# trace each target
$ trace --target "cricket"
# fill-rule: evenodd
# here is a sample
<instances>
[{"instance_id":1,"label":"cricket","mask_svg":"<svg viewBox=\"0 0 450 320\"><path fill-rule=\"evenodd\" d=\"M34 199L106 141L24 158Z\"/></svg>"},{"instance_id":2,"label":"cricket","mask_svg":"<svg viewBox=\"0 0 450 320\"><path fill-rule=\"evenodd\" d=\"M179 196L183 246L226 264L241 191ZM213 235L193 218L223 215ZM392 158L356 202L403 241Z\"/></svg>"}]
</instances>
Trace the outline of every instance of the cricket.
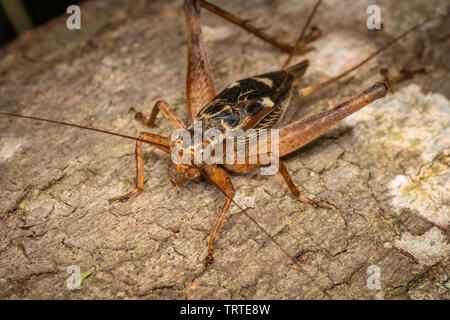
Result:
<instances>
[{"instance_id":1,"label":"cricket","mask_svg":"<svg viewBox=\"0 0 450 320\"><path fill-rule=\"evenodd\" d=\"M314 44L328 32L314 26L314 19L320 12L323 1L319 0L302 16L300 25L292 26L291 32L296 33L296 41L289 43L270 34L270 29L261 29L237 12L231 12L217 5L211 0L183 0L187 54L186 91L185 103L190 121L184 121L172 105L172 101L163 98L154 102L154 107L145 111L131 104L124 117L131 117L140 124L148 128L137 136L128 135L103 127L28 115L25 107L20 114L4 108L0 111L0 122L32 120L30 121L52 125L74 127L81 130L89 130L100 138L107 139L108 135L135 142L134 156L135 168L127 168L136 172L134 188L106 199L111 207L117 206L121 203L131 203L153 186L145 178L156 173L146 172L144 148L159 149L158 158L167 162L167 183L186 193L190 180L199 180L220 195L217 201L221 204L214 222L205 237L205 252L201 253L204 273L221 259L214 255L216 247L221 245L220 229L227 223L227 217L232 206L236 206L239 214L247 219L301 272L305 272L301 262L252 216L253 208L245 208L235 196L236 192L232 182L232 176L254 172L267 166L267 157L275 161L277 169L292 197L307 206L327 213L342 214L343 209L328 199L308 195L297 186L300 182L291 177L285 158L298 155L297 151L311 144L341 121L377 100L382 100L396 92L404 83L413 82L416 75L426 73L426 69L417 64L413 67L398 66L399 71L392 71L380 66L379 71L379 80L368 87L361 87L359 93L331 105L328 109L291 122L292 115L311 99L348 78L352 73L365 67L373 58L389 51L393 45L431 22L442 19L442 16L433 15L422 21L417 21L368 55L360 57L339 74L320 82L304 85L303 79L315 64L307 58L308 53L322 50ZM250 74L245 78L238 78L224 87L217 87L213 75L214 69L203 38L202 19L203 15L212 15L225 24L230 24L260 41L271 46L273 51L285 58L283 64L259 74ZM194 137L196 127L203 133L215 129L216 135L210 139L204 139L197 143L174 132L184 132L189 137ZM233 134L239 131L244 134L252 131L254 136L246 138L242 150L233 145L232 150L224 143L227 139L239 145ZM153 133L163 118L169 122L174 131L163 134ZM276 143L277 150L248 142L255 137L266 144ZM217 155L220 147L220 157L215 156L216 163L205 162L206 154ZM231 161L225 161L226 153L234 152ZM244 149L244 162L238 162L237 158ZM201 198L200 194L191 194L192 199ZM271 133L278 135L275 142ZM198 162L198 154L203 155ZM263 138L262 132L268 133ZM31 124L28 129L33 130Z\"/></svg>"}]
</instances>

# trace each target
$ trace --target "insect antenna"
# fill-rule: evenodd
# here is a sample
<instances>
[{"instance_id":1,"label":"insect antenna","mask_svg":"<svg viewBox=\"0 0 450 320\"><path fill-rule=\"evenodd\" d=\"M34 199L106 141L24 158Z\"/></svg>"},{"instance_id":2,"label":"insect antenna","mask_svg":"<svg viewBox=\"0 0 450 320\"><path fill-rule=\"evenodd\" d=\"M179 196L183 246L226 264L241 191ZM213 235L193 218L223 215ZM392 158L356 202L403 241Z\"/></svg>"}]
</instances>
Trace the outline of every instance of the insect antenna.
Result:
<instances>
[{"instance_id":1,"label":"insect antenna","mask_svg":"<svg viewBox=\"0 0 450 320\"><path fill-rule=\"evenodd\" d=\"M170 152L169 144L167 138L155 134L151 134L155 139L161 142L151 141L122 134L114 132L104 130L76 124L61 121L42 118L12 113L4 112L0 112L0 115L25 119L34 120L72 127L111 135L116 136L123 138L142 142L150 144L155 147L159 149L168 153Z\"/></svg>"},{"instance_id":2,"label":"insect antenna","mask_svg":"<svg viewBox=\"0 0 450 320\"><path fill-rule=\"evenodd\" d=\"M315 5L306 22L295 44L294 48L297 48L300 44L304 37L307 29L308 29L315 14L322 1L323 0L318 0ZM282 69L285 69L289 64L293 56L294 52L291 52L283 65Z\"/></svg>"},{"instance_id":3,"label":"insect antenna","mask_svg":"<svg viewBox=\"0 0 450 320\"><path fill-rule=\"evenodd\" d=\"M349 74L360 67L379 54L410 33L418 29L424 25L428 23L437 18L442 17L442 15L438 15L430 18L412 27L390 41L360 62L337 76L329 79L324 82L320 83L307 87L301 89L301 92L304 97L308 96L313 93L335 82Z\"/></svg>"}]
</instances>

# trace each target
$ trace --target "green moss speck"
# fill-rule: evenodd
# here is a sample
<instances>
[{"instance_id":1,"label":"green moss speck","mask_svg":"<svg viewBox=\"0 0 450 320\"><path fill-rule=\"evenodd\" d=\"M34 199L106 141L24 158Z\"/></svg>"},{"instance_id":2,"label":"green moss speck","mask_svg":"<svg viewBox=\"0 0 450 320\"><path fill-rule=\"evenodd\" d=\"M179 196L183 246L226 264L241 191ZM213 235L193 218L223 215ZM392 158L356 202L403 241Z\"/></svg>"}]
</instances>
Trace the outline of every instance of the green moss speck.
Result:
<instances>
[{"instance_id":1,"label":"green moss speck","mask_svg":"<svg viewBox=\"0 0 450 320\"><path fill-rule=\"evenodd\" d=\"M419 145L420 145L421 140L419 138L415 138L415 139L410 140L410 147L413 148L418 146Z\"/></svg>"}]
</instances>

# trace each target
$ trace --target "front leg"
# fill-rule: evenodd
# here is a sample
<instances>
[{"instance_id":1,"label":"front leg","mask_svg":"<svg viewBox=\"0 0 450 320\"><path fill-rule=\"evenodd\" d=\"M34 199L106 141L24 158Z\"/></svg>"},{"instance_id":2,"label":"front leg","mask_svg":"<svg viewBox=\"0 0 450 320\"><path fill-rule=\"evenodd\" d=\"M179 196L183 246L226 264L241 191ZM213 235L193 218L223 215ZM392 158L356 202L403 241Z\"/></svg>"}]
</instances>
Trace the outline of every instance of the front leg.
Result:
<instances>
[{"instance_id":1,"label":"front leg","mask_svg":"<svg viewBox=\"0 0 450 320\"><path fill-rule=\"evenodd\" d=\"M233 198L234 198L235 192L230 178L227 172L223 168L216 166L207 166L204 170L213 183L225 193L227 197L215 222L211 230L210 234L208 238L208 253L205 259L205 266L209 265L210 263L214 262L213 254L214 250L215 243L219 233L220 228L228 212Z\"/></svg>"},{"instance_id":2,"label":"front leg","mask_svg":"<svg viewBox=\"0 0 450 320\"><path fill-rule=\"evenodd\" d=\"M136 165L136 185L134 189L128 193L124 195L114 197L108 200L111 203L117 201L126 201L138 195L144 188L144 176L143 172L144 168L142 148L142 141L136 141L135 153ZM154 146L167 153L170 153L170 150L168 140L169 139L156 135L149 133L143 132L139 135L139 139L148 141L149 144L153 144Z\"/></svg>"}]
</instances>

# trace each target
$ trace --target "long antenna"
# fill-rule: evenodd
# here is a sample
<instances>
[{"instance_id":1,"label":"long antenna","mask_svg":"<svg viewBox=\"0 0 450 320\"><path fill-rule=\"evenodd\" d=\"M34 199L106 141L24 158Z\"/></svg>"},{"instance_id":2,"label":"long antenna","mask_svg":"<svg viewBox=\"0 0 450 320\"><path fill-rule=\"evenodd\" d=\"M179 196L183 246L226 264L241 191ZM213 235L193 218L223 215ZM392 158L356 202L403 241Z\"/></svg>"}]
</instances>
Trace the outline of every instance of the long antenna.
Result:
<instances>
[{"instance_id":1,"label":"long antenna","mask_svg":"<svg viewBox=\"0 0 450 320\"><path fill-rule=\"evenodd\" d=\"M19 114L4 112L0 112L0 115L20 118L41 121L61 125L73 127L86 130L90 130L96 132L107 134L124 138L132 140L150 144L160 148L164 151L168 149L168 144L159 143L126 135L118 133L90 127L75 124L61 121L42 118L30 116L27 116ZM165 139L167 138L157 135L153 135L159 138Z\"/></svg>"},{"instance_id":2,"label":"long antenna","mask_svg":"<svg viewBox=\"0 0 450 320\"><path fill-rule=\"evenodd\" d=\"M150 143L156 147L160 147L165 149L169 146L163 144L159 144L154 142L150 142L146 140L122 134L95 128L75 124L61 121L42 118L12 113L4 112L0 112L0 115L19 118L31 120L35 120L40 121L61 125L73 127L86 130L107 134L145 143ZM276 244L283 253L296 265L298 265L294 257L293 257L260 225L253 217L232 198L227 195L204 171L197 166L198 165L193 164L206 179L214 185L233 203L260 229L272 242Z\"/></svg>"},{"instance_id":3,"label":"long antenna","mask_svg":"<svg viewBox=\"0 0 450 320\"><path fill-rule=\"evenodd\" d=\"M316 12L322 1L323 0L318 0L315 5L308 18L298 38L294 47L295 48L297 48L300 44L303 39L306 32L306 31L311 23L312 20ZM284 69L288 66L293 56L293 52L291 52L285 62L282 67Z\"/></svg>"},{"instance_id":4,"label":"long antenna","mask_svg":"<svg viewBox=\"0 0 450 320\"><path fill-rule=\"evenodd\" d=\"M309 86L310 87L302 88L301 90L303 97L305 97L323 88L344 77L364 64L370 60L408 34L412 32L433 20L439 17L442 17L442 15L437 15L426 20L412 27L390 41L380 48L363 60L354 66L335 77L329 79L324 82Z\"/></svg>"}]
</instances>

